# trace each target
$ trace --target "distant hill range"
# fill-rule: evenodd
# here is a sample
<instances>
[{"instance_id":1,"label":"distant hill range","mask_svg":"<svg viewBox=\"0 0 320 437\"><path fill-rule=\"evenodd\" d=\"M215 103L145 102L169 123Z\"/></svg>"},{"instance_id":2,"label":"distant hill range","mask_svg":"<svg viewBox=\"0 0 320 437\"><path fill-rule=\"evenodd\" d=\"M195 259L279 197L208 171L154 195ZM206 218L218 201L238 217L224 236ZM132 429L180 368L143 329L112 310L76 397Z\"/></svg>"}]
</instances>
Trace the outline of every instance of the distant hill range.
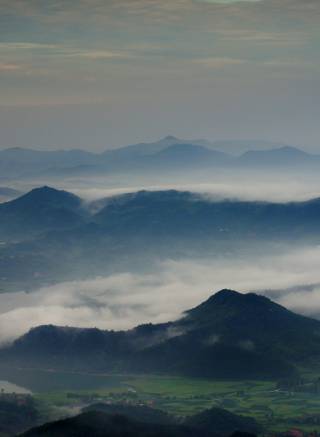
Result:
<instances>
[{"instance_id":1,"label":"distant hill range","mask_svg":"<svg viewBox=\"0 0 320 437\"><path fill-rule=\"evenodd\" d=\"M318 198L307 201L282 203L232 200L212 200L203 195L185 191L170 190L162 191L142 191L114 196L96 201L91 204L68 192L45 186L33 190L13 200L0 204L0 237L6 240L15 239L22 240L51 231L69 230L68 238L72 239L73 235L80 237L77 233L80 227L83 235L93 231L101 235L118 236L147 235L151 233L168 237L173 236L191 238L201 237L220 239L236 238L240 239L273 237L275 238L315 236L319 234L320 202Z\"/></svg>"},{"instance_id":2,"label":"distant hill range","mask_svg":"<svg viewBox=\"0 0 320 437\"><path fill-rule=\"evenodd\" d=\"M110 150L100 153L95 153L76 149L68 150L42 151L17 147L6 149L0 151L0 169L2 177L21 178L44 176L70 176L81 175L127 173L128 171L135 172L143 172L174 169L176 171L195 168L250 168L275 166L279 168L290 168L298 166L308 166L316 169L320 164L320 155L314 155L290 146L281 144L261 141L218 141L211 143L205 140L183 140L172 136L168 136L154 143L141 143Z\"/></svg>"},{"instance_id":3,"label":"distant hill range","mask_svg":"<svg viewBox=\"0 0 320 437\"><path fill-rule=\"evenodd\" d=\"M173 190L163 191L143 191L111 197L89 204L73 194L48 187L41 187L11 201L0 204L0 253L2 261L0 265L0 288L21 290L45 285L63 280L81 279L131 269L144 269L157 260L166 259L180 259L186 257L215 256L251 246L258 247L263 244L320 244L320 199L301 202L278 203L230 200L211 200L198 194Z\"/></svg>"},{"instance_id":4,"label":"distant hill range","mask_svg":"<svg viewBox=\"0 0 320 437\"><path fill-rule=\"evenodd\" d=\"M104 331L96 329L84 329L67 327L45 326L36 327L7 347L1 350L0 363L20 367L45 368L95 372L142 373L197 376L212 378L246 378L250 379L287 377L296 373L297 369L310 368L320 357L320 322L294 313L264 297L254 294L243 294L230 290L222 290L198 306L186 312L183 317L174 322L142 325L128 331Z\"/></svg>"}]
</instances>

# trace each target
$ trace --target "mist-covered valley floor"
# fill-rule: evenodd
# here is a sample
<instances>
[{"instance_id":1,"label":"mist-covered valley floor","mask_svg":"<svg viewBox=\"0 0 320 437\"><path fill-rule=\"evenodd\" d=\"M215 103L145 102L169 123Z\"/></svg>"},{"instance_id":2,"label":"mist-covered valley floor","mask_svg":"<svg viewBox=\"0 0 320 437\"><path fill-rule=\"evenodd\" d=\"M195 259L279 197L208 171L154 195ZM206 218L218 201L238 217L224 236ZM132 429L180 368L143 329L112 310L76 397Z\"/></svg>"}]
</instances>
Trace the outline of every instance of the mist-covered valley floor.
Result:
<instances>
[{"instance_id":1,"label":"mist-covered valley floor","mask_svg":"<svg viewBox=\"0 0 320 437\"><path fill-rule=\"evenodd\" d=\"M13 234L11 241L2 241L1 254L4 267L1 272L0 317L0 342L5 343L14 339L32 327L43 324L52 324L109 329L126 329L142 323L175 320L187 309L222 288L237 289L244 293L255 291L265 294L297 312L318 318L320 314L318 259L320 254L320 239L308 231L308 225L303 216L291 235L277 234L277 220L286 220L282 217L275 218L268 236L250 234L250 223L246 224L247 217L232 236L206 238L206 227L201 235L193 234L195 227L204 225L195 217L185 224L186 232L180 239L161 237L167 226L172 235L179 229L179 212L172 214L166 224L152 222L146 238L144 227L150 217L142 211L141 216L124 217L127 212L124 207L122 225L116 232L125 234L115 240L105 239L102 248L95 250L96 238L79 228L73 237L72 230L57 235L49 228L42 228L41 218L37 218L33 226L17 237ZM217 172L210 179L206 173L203 177L204 183L192 173L190 177L195 183L187 183L186 178L175 182L173 177L165 183L163 177L158 185L152 185L152 178L148 177L138 185L128 185L114 177L89 177L82 179L60 179L53 188L71 192L80 198L84 209L96 214L111 202L127 193L140 193L142 188L150 193L169 193L173 188L178 194L189 192L209 205L221 202L221 209L229 206L222 202L247 202L252 205L268 202L284 206L290 202L305 202L318 196L319 177L315 172L295 177L290 170L271 174L267 171L247 173L245 177L239 172ZM13 197L18 197L41 185L42 180L25 180L17 178L12 185L17 189ZM162 199L154 201L162 208L159 220L166 216L165 208L172 209L172 203ZM272 218L270 210L268 218L262 216L260 233ZM30 199L32 213L37 217L37 210L33 208L34 199ZM42 279L42 263L49 277ZM81 239L89 241L82 247L78 244ZM64 266L56 266L61 256ZM150 198L142 208L148 210ZM50 204L50 193L44 193L48 198ZM22 220L20 225L23 230L25 225ZM21 270L21 280L17 280ZM3 229L2 238L7 230ZM14 214L22 214L17 210Z\"/></svg>"},{"instance_id":2,"label":"mist-covered valley floor","mask_svg":"<svg viewBox=\"0 0 320 437\"><path fill-rule=\"evenodd\" d=\"M319 265L320 247L300 247L288 252L282 249L280 254L261 255L258 259L253 254L245 259L232 256L215 259L179 260L170 259L157 263L152 270L143 273L130 271L92 279L64 282L40 288L35 291L4 293L0 294L0 338L2 343L15 339L32 327L45 324L64 325L118 330L131 328L140 324L165 322L177 319L185 310L192 307L213 293L224 288L237 289L244 293L255 291L269 296L281 304L299 313L320 319L319 274Z\"/></svg>"}]
</instances>

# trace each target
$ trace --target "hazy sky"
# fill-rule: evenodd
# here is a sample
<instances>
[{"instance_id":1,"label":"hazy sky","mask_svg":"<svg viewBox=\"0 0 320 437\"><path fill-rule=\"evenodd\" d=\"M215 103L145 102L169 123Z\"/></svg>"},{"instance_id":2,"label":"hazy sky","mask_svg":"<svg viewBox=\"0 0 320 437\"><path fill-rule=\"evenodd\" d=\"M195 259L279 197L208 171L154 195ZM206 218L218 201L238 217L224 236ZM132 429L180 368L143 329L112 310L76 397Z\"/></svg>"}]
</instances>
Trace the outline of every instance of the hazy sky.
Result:
<instances>
[{"instance_id":1,"label":"hazy sky","mask_svg":"<svg viewBox=\"0 0 320 437\"><path fill-rule=\"evenodd\" d=\"M320 150L320 52L320 0L254 0L248 1L218 0L0 0L0 147L25 146L40 148L82 147L103 149L144 140L152 140L168 134L191 138L205 137L211 140L223 138L257 138L279 141Z\"/></svg>"}]
</instances>

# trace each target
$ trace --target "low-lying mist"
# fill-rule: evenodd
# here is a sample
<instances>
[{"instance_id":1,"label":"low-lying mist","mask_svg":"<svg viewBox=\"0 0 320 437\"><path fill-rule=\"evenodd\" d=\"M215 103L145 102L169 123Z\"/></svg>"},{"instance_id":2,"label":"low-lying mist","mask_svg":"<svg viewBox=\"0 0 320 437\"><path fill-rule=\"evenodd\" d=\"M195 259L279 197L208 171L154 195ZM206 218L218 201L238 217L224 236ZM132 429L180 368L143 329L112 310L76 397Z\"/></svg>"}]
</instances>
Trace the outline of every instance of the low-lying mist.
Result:
<instances>
[{"instance_id":1,"label":"low-lying mist","mask_svg":"<svg viewBox=\"0 0 320 437\"><path fill-rule=\"evenodd\" d=\"M81 176L77 177L63 177L51 179L47 177L27 180L16 180L12 186L20 191L24 192L43 185L50 185L56 188L70 191L87 201L91 201L106 197L145 189L150 190L161 190L174 189L206 194L211 199L234 199L254 201L272 201L279 202L308 200L320 196L320 177L317 171L308 171L304 169L294 170L263 168L257 170L222 169L214 168L210 170L178 172L170 173L161 172L160 174L150 172L144 175L121 174Z\"/></svg>"},{"instance_id":2,"label":"low-lying mist","mask_svg":"<svg viewBox=\"0 0 320 437\"><path fill-rule=\"evenodd\" d=\"M67 282L40 289L31 293L6 293L0 295L0 342L3 344L14 339L31 328L43 324L52 324L117 330L130 328L136 325L148 322L158 323L178 318L185 310L197 305L215 292L223 288L230 288L243 292L260 291L297 312L320 318L320 285L309 286L320 283L319 263L320 247L301 247L287 253L270 254L260 257L237 258L185 260L175 261L169 260L159 263L157 270L147 273L128 272L90 280Z\"/></svg>"}]
</instances>

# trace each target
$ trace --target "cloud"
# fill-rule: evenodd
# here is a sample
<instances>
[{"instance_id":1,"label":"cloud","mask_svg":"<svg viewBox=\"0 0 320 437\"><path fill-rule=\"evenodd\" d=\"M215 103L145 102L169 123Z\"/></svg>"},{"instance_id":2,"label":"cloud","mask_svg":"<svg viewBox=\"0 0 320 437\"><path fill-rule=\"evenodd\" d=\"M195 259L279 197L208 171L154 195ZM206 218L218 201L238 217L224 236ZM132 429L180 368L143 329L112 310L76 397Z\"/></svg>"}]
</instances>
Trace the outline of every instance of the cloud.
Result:
<instances>
[{"instance_id":1,"label":"cloud","mask_svg":"<svg viewBox=\"0 0 320 437\"><path fill-rule=\"evenodd\" d=\"M35 51L41 51L42 56L52 56L75 57L85 58L93 60L98 59L104 59L124 57L128 57L128 53L123 51L107 50L102 50L90 49L70 45L66 44L46 44L42 43L20 42L2 42L0 45L0 51L5 53L9 53Z\"/></svg>"},{"instance_id":2,"label":"cloud","mask_svg":"<svg viewBox=\"0 0 320 437\"><path fill-rule=\"evenodd\" d=\"M208 58L196 59L195 58L194 63L208 67L211 69L223 69L224 67L231 66L242 65L246 63L246 60L242 59L231 58L225 57L206 57Z\"/></svg>"},{"instance_id":3,"label":"cloud","mask_svg":"<svg viewBox=\"0 0 320 437\"><path fill-rule=\"evenodd\" d=\"M290 173L286 174L277 172L270 172L263 174L261 172L243 173L229 172L225 170L222 174L216 173L213 178L211 174L204 174L202 179L195 173L194 179L188 174L188 184L184 177L173 179L167 184L134 183L125 185L123 180L116 186L111 187L109 179L101 178L93 178L81 183L78 181L61 181L60 184L55 181L56 187L71 191L87 201L91 201L107 197L140 191L145 189L151 191L168 190L173 189L198 193L210 200L233 199L256 201L271 201L275 202L302 201L320 197L319 183L320 182L318 174L303 174L303 178L298 180ZM32 183L29 188L46 183L46 180L39 180ZM21 188L25 190L27 188L24 184Z\"/></svg>"},{"instance_id":4,"label":"cloud","mask_svg":"<svg viewBox=\"0 0 320 437\"><path fill-rule=\"evenodd\" d=\"M7 63L1 63L0 61L0 72L13 72L21 70L21 66L17 64Z\"/></svg>"},{"instance_id":5,"label":"cloud","mask_svg":"<svg viewBox=\"0 0 320 437\"><path fill-rule=\"evenodd\" d=\"M280 45L292 45L296 46L305 43L308 39L308 33L305 31L288 31L284 30L280 31L279 30L269 31L261 31L253 28L253 29L248 28L246 29L222 29L216 31L217 35L224 41L242 42L251 43L268 44L277 46Z\"/></svg>"},{"instance_id":6,"label":"cloud","mask_svg":"<svg viewBox=\"0 0 320 437\"><path fill-rule=\"evenodd\" d=\"M0 50L25 50L29 51L29 50L50 49L56 49L58 45L52 44L37 43L29 42L0 42Z\"/></svg>"},{"instance_id":7,"label":"cloud","mask_svg":"<svg viewBox=\"0 0 320 437\"><path fill-rule=\"evenodd\" d=\"M66 49L66 47L62 53L63 57L76 58L81 58L93 61L97 60L118 59L128 59L133 57L133 55L127 52L122 51L102 50L94 50L78 49L80 50L74 49Z\"/></svg>"},{"instance_id":8,"label":"cloud","mask_svg":"<svg viewBox=\"0 0 320 437\"><path fill-rule=\"evenodd\" d=\"M198 2L208 3L215 4L220 4L229 5L237 3L248 3L252 2L252 3L261 1L263 0L195 0Z\"/></svg>"},{"instance_id":9,"label":"cloud","mask_svg":"<svg viewBox=\"0 0 320 437\"><path fill-rule=\"evenodd\" d=\"M293 290L285 291L283 292L283 296L280 296L279 301L282 305L289 307L294 311L308 315L314 317L319 318L320 314L320 283L310 289L304 290L303 288L298 291Z\"/></svg>"},{"instance_id":10,"label":"cloud","mask_svg":"<svg viewBox=\"0 0 320 437\"><path fill-rule=\"evenodd\" d=\"M320 247L313 248L301 248L288 252L275 252L260 257L251 255L244 256L240 259L236 257L195 260L166 261L160 264L157 270L143 274L128 272L89 280L68 282L46 287L31 293L12 293L0 295L0 341L5 342L11 340L27 331L31 327L49 323L63 325L86 327L97 327L103 329L124 329L148 322L158 323L178 318L184 310L191 308L208 298L211 294L225 287L242 291L278 289L277 293L270 291L262 291L295 311L314 316L320 316L320 301L318 289L311 291L304 284L320 282L318 267ZM299 286L299 291L289 288Z\"/></svg>"}]
</instances>

